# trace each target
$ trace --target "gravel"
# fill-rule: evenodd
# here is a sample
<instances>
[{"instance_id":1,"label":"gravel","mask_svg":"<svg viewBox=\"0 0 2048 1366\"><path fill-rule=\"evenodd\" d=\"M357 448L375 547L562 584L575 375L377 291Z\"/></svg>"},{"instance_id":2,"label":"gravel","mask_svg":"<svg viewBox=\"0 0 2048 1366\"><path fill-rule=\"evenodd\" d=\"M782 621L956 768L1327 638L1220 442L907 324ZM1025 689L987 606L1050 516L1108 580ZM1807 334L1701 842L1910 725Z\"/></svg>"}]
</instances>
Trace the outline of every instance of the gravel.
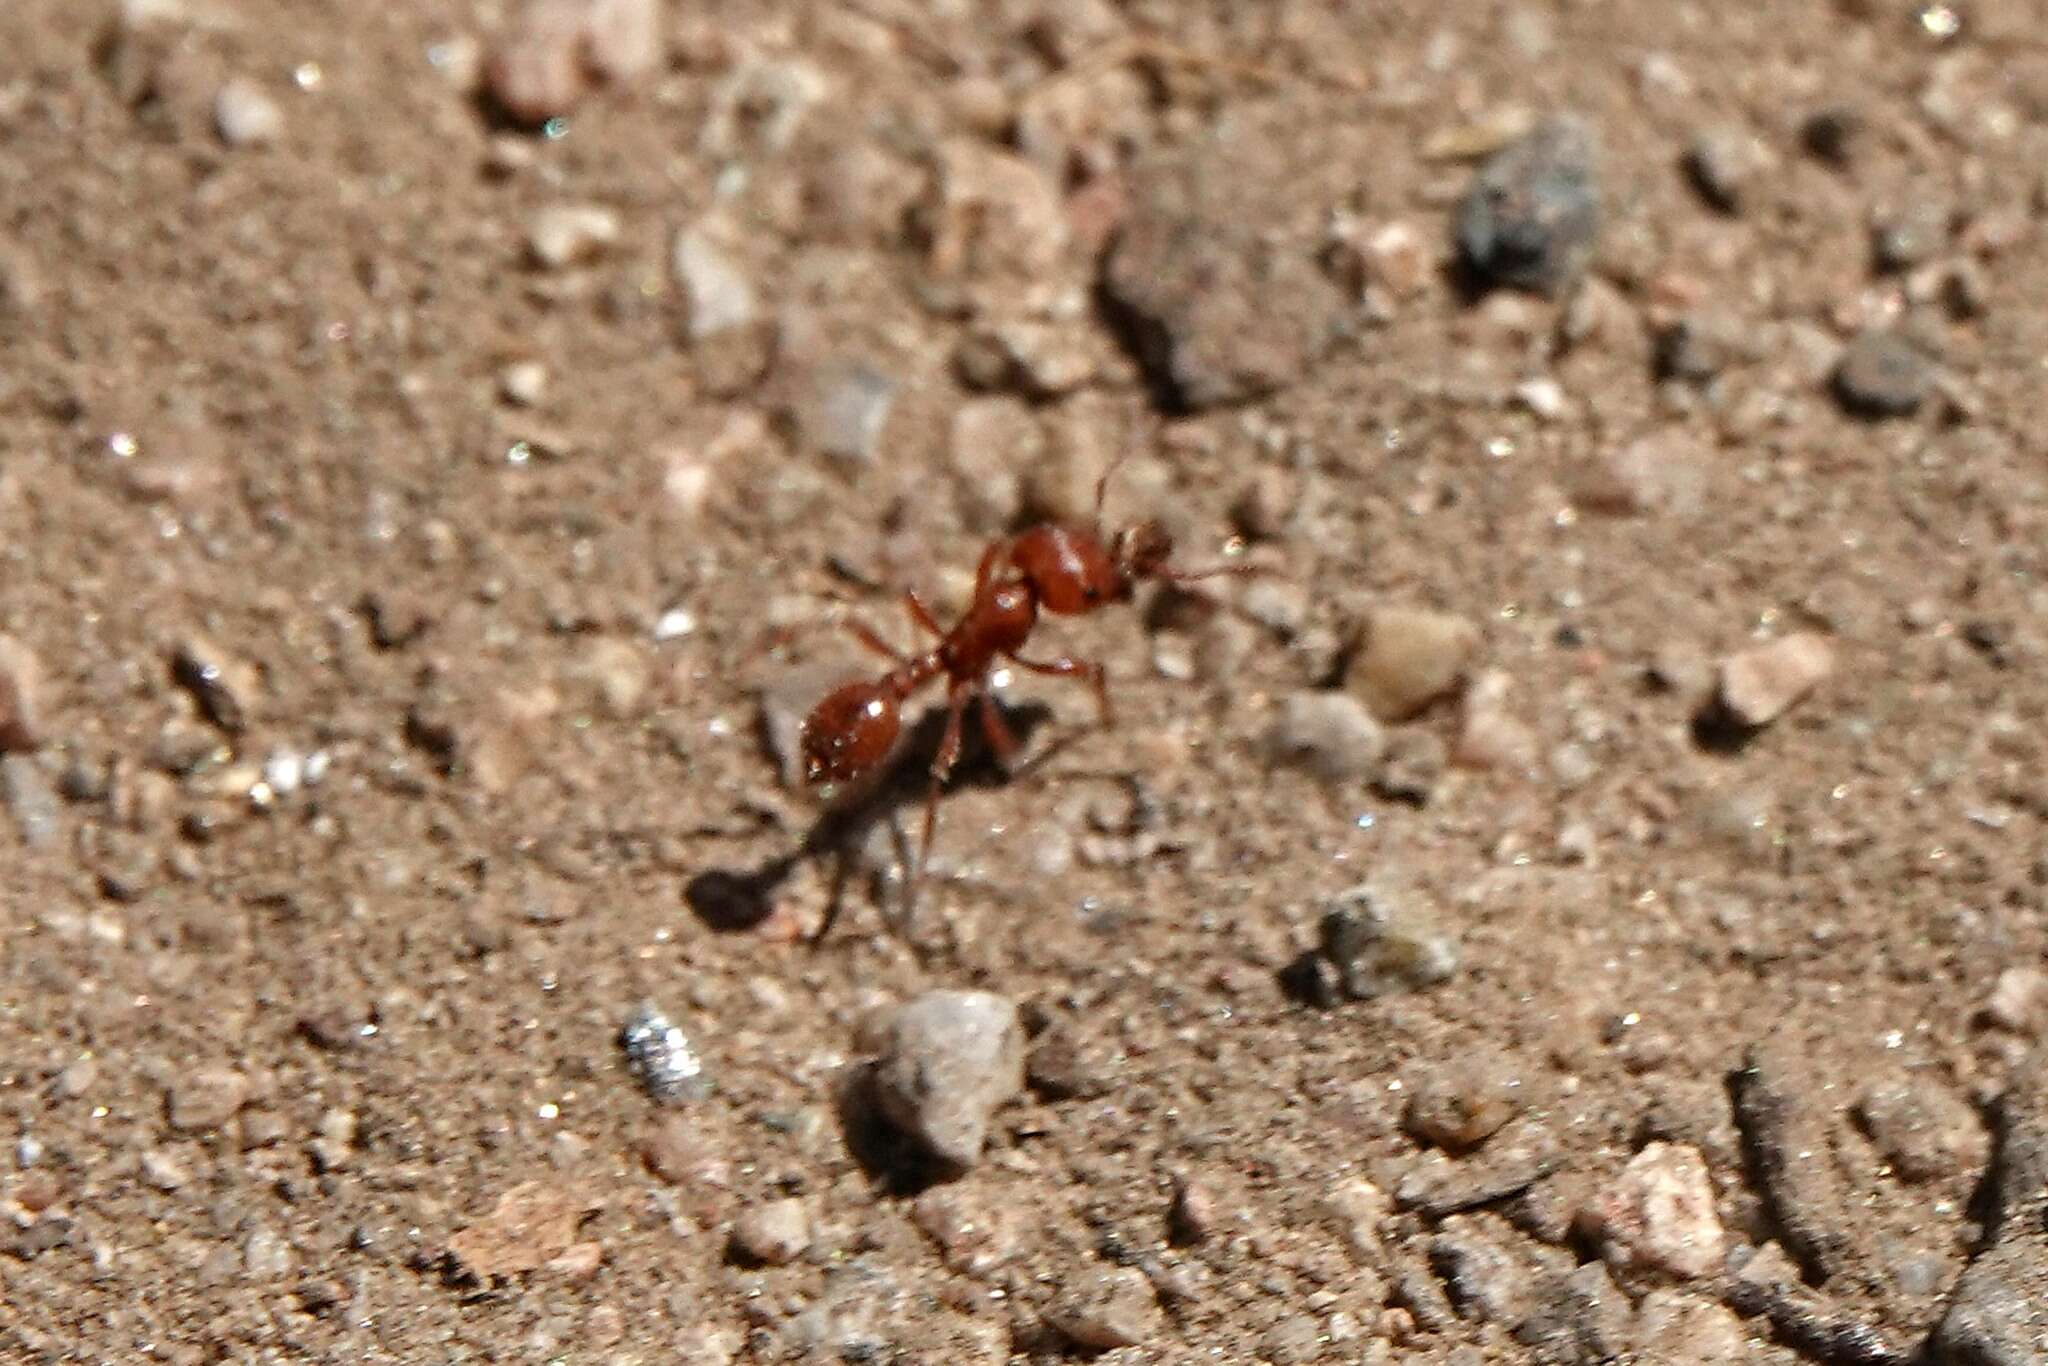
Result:
<instances>
[{"instance_id":1,"label":"gravel","mask_svg":"<svg viewBox=\"0 0 2048 1366\"><path fill-rule=\"evenodd\" d=\"M1653 1141L1636 1154L1618 1176L1591 1199L1583 1216L1588 1229L1599 1239L1604 1260L1619 1273L1647 1271L1684 1279L1713 1277L1722 1271L1728 1244L1716 1210L1714 1190L1705 1161L1695 1149L1682 1145Z\"/></svg>"},{"instance_id":2,"label":"gravel","mask_svg":"<svg viewBox=\"0 0 2048 1366\"><path fill-rule=\"evenodd\" d=\"M1830 378L1837 401L1852 415L1870 419L1888 419L1909 416L1918 410L1933 390L1934 368L1930 358L1916 345L1891 329L1873 328L1859 333L1842 351Z\"/></svg>"},{"instance_id":3,"label":"gravel","mask_svg":"<svg viewBox=\"0 0 2048 1366\"><path fill-rule=\"evenodd\" d=\"M1725 214L1736 215L1748 208L1755 195L1757 181L1771 168L1771 157L1761 140L1745 129L1725 127L1700 131L1687 148L1681 165L1694 188L1708 205Z\"/></svg>"},{"instance_id":4,"label":"gravel","mask_svg":"<svg viewBox=\"0 0 2048 1366\"><path fill-rule=\"evenodd\" d=\"M1873 265L1879 272L1903 272L1925 263L1947 247L1951 235L1954 213L1946 202L1923 196L1916 196L1900 209L1882 216L1873 224L1871 236Z\"/></svg>"},{"instance_id":5,"label":"gravel","mask_svg":"<svg viewBox=\"0 0 2048 1366\"><path fill-rule=\"evenodd\" d=\"M1358 643L1345 675L1345 686L1360 697L1382 722L1409 720L1458 687L1479 649L1480 635L1477 627L1461 617L1431 610L1406 607L1383 607L1370 612L1360 629Z\"/></svg>"},{"instance_id":6,"label":"gravel","mask_svg":"<svg viewBox=\"0 0 2048 1366\"><path fill-rule=\"evenodd\" d=\"M1363 701L1346 693L1303 689L1278 700L1265 739L1270 758L1277 763L1301 766L1332 783L1360 782L1376 774L1387 743L1383 729Z\"/></svg>"},{"instance_id":7,"label":"gravel","mask_svg":"<svg viewBox=\"0 0 2048 1366\"><path fill-rule=\"evenodd\" d=\"M650 1003L642 1003L633 1010L619 1030L619 1042L625 1053L628 1070L641 1089L660 1104L676 1104L705 1097L711 1086L701 1061L683 1030Z\"/></svg>"},{"instance_id":8,"label":"gravel","mask_svg":"<svg viewBox=\"0 0 2048 1366\"><path fill-rule=\"evenodd\" d=\"M1729 719L1740 728L1756 729L1775 721L1825 681L1834 670L1834 649L1823 635L1802 631L1731 654L1720 665L1716 701Z\"/></svg>"},{"instance_id":9,"label":"gravel","mask_svg":"<svg viewBox=\"0 0 2048 1366\"><path fill-rule=\"evenodd\" d=\"M785 1198L750 1207L734 1221L731 1238L731 1249L735 1258L743 1263L767 1266L783 1266L795 1261L809 1249L812 1241L811 1217L803 1201L795 1198Z\"/></svg>"},{"instance_id":10,"label":"gravel","mask_svg":"<svg viewBox=\"0 0 2048 1366\"><path fill-rule=\"evenodd\" d=\"M2048 971L2035 967L2017 966L2004 969L1997 977L1983 1007L1984 1019L1999 1028L2021 1035L2038 1035L2048 1020Z\"/></svg>"},{"instance_id":11,"label":"gravel","mask_svg":"<svg viewBox=\"0 0 2048 1366\"><path fill-rule=\"evenodd\" d=\"M2021 1064L1999 1105L1997 1143L1990 1173L1992 1212L1983 1246L1963 1274L1933 1338L1937 1359L1949 1366L2016 1366L2048 1360L2048 1049L2036 1048Z\"/></svg>"},{"instance_id":12,"label":"gravel","mask_svg":"<svg viewBox=\"0 0 2048 1366\"><path fill-rule=\"evenodd\" d=\"M1646 434L1625 443L1605 446L1574 482L1573 501L1583 511L1614 516L1654 515L1683 519L1698 514L1705 499L1710 459L1697 437L1677 428Z\"/></svg>"},{"instance_id":13,"label":"gravel","mask_svg":"<svg viewBox=\"0 0 2048 1366\"><path fill-rule=\"evenodd\" d=\"M710 225L699 223L677 230L671 252L671 269L687 307L687 335L695 341L751 325L759 314L759 303L751 281L722 241L722 234Z\"/></svg>"},{"instance_id":14,"label":"gravel","mask_svg":"<svg viewBox=\"0 0 2048 1366\"><path fill-rule=\"evenodd\" d=\"M1468 1150L1485 1141L1518 1115L1523 1105L1521 1070L1496 1051L1469 1052L1431 1064L1410 1087L1403 1121L1407 1130L1422 1141L1451 1150Z\"/></svg>"},{"instance_id":15,"label":"gravel","mask_svg":"<svg viewBox=\"0 0 2048 1366\"><path fill-rule=\"evenodd\" d=\"M252 81L238 78L223 84L216 97L214 111L216 127L222 140L230 146L239 147L259 146L274 143L282 136L284 125L283 110L263 89Z\"/></svg>"},{"instance_id":16,"label":"gravel","mask_svg":"<svg viewBox=\"0 0 2048 1366\"><path fill-rule=\"evenodd\" d=\"M1065 1339L1086 1351L1104 1351L1141 1346L1158 1334L1163 1324L1149 1280L1140 1272L1128 1267L1087 1273L1070 1279L1057 1304L1047 1313L1047 1322Z\"/></svg>"},{"instance_id":17,"label":"gravel","mask_svg":"<svg viewBox=\"0 0 2048 1366\"><path fill-rule=\"evenodd\" d=\"M1506 1325L1520 1323L1532 1310L1533 1270L1524 1256L1515 1255L1533 1246L1500 1226L1495 1215L1451 1215L1427 1245L1430 1264L1442 1280L1454 1309L1462 1317Z\"/></svg>"},{"instance_id":18,"label":"gravel","mask_svg":"<svg viewBox=\"0 0 2048 1366\"><path fill-rule=\"evenodd\" d=\"M249 1082L240 1072L219 1068L201 1068L179 1078L173 1085L167 1096L167 1119L172 1130L182 1133L206 1133L219 1129L230 1121L249 1099Z\"/></svg>"},{"instance_id":19,"label":"gravel","mask_svg":"<svg viewBox=\"0 0 2048 1366\"><path fill-rule=\"evenodd\" d=\"M1312 244L1262 238L1270 212L1245 199L1235 178L1253 171L1235 165L1231 144L1198 147L1185 159L1139 168L1129 216L1103 267L1102 292L1109 318L1149 381L1161 406L1173 412L1193 412L1249 402L1300 378L1337 324L1339 293L1312 259Z\"/></svg>"},{"instance_id":20,"label":"gravel","mask_svg":"<svg viewBox=\"0 0 2048 1366\"><path fill-rule=\"evenodd\" d=\"M1550 1280L1540 1291L1536 1307L1514 1328L1515 1339L1533 1350L1539 1361L1549 1366L1583 1366L1627 1360L1635 1341L1636 1315L1630 1300L1614 1283L1605 1266L1594 1261ZM1645 1360L1687 1362L1689 1366L1703 1366L1693 1357L1651 1356Z\"/></svg>"},{"instance_id":21,"label":"gravel","mask_svg":"<svg viewBox=\"0 0 2048 1366\"><path fill-rule=\"evenodd\" d=\"M51 846L60 833L60 817L57 797L40 767L28 755L0 755L0 799L13 819L25 845L31 848Z\"/></svg>"},{"instance_id":22,"label":"gravel","mask_svg":"<svg viewBox=\"0 0 2048 1366\"><path fill-rule=\"evenodd\" d=\"M243 731L253 715L258 675L253 666L235 657L204 636L192 635L180 642L172 655L173 677L194 696L206 718L222 730L232 733Z\"/></svg>"},{"instance_id":23,"label":"gravel","mask_svg":"<svg viewBox=\"0 0 2048 1366\"><path fill-rule=\"evenodd\" d=\"M1903 1073L1874 1082L1860 1095L1855 1108L1856 1118L1892 1168L1902 1178L1916 1183L1979 1173L1988 1156L1988 1137L1976 1112L1941 1079L1924 1072Z\"/></svg>"},{"instance_id":24,"label":"gravel","mask_svg":"<svg viewBox=\"0 0 2048 1366\"><path fill-rule=\"evenodd\" d=\"M1527 1189L1563 1166L1564 1155L1549 1128L1529 1118L1517 1121L1470 1155L1455 1159L1434 1150L1403 1174L1392 1193L1397 1206L1436 1218L1493 1203Z\"/></svg>"},{"instance_id":25,"label":"gravel","mask_svg":"<svg viewBox=\"0 0 2048 1366\"><path fill-rule=\"evenodd\" d=\"M1849 1244L1838 1223L1851 1205L1844 1181L1832 1163L1812 1160L1812 1155L1830 1150L1826 1119L1814 1100L1825 1091L1803 1062L1799 1049L1789 1041L1777 1040L1752 1046L1733 1086L1736 1122L1749 1158L1786 1249L1817 1282L1846 1269Z\"/></svg>"},{"instance_id":26,"label":"gravel","mask_svg":"<svg viewBox=\"0 0 2048 1366\"><path fill-rule=\"evenodd\" d=\"M1454 238L1461 260L1481 283L1558 296L1577 280L1592 256L1601 218L1597 144L1588 124L1569 116L1548 119L1492 156L1480 167L1455 213Z\"/></svg>"},{"instance_id":27,"label":"gravel","mask_svg":"<svg viewBox=\"0 0 2048 1366\"><path fill-rule=\"evenodd\" d=\"M42 672L38 658L24 643L13 637L0 634L0 752L30 750L39 746L44 739L40 697Z\"/></svg>"},{"instance_id":28,"label":"gravel","mask_svg":"<svg viewBox=\"0 0 2048 1366\"><path fill-rule=\"evenodd\" d=\"M900 1008L891 1019L872 1076L879 1113L932 1156L951 1168L964 1169L979 1161L996 1110L1022 1090L1024 1079L1024 1041L1015 1005L988 992L943 990L926 993Z\"/></svg>"},{"instance_id":29,"label":"gravel","mask_svg":"<svg viewBox=\"0 0 2048 1366\"><path fill-rule=\"evenodd\" d=\"M622 231L619 216L609 208L587 204L559 204L540 209L529 222L527 229L527 247L534 262L546 269L557 270L596 256L618 242Z\"/></svg>"},{"instance_id":30,"label":"gravel","mask_svg":"<svg viewBox=\"0 0 2048 1366\"><path fill-rule=\"evenodd\" d=\"M1372 777L1373 790L1384 798L1417 807L1425 806L1435 793L1449 764L1448 748L1443 740L1431 731L1406 727L1389 733L1382 762Z\"/></svg>"},{"instance_id":31,"label":"gravel","mask_svg":"<svg viewBox=\"0 0 2048 1366\"><path fill-rule=\"evenodd\" d=\"M897 390L896 382L883 372L862 361L845 359L823 362L809 377L804 395L794 413L804 444L821 455L851 465L868 465L876 461Z\"/></svg>"},{"instance_id":32,"label":"gravel","mask_svg":"<svg viewBox=\"0 0 2048 1366\"><path fill-rule=\"evenodd\" d=\"M1354 999L1371 999L1393 993L1430 987L1448 980L1458 970L1458 948L1413 893L1394 893L1364 883L1327 901L1319 925L1320 955L1335 971L1338 991Z\"/></svg>"}]
</instances>

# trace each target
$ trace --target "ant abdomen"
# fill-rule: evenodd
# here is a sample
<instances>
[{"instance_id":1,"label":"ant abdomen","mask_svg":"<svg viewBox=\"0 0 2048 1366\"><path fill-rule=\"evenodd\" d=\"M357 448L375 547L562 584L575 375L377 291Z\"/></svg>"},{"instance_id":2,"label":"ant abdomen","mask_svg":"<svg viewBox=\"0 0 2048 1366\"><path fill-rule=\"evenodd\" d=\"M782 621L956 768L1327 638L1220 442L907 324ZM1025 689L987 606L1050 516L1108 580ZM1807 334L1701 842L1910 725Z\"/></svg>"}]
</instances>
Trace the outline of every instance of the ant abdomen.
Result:
<instances>
[{"instance_id":1,"label":"ant abdomen","mask_svg":"<svg viewBox=\"0 0 2048 1366\"><path fill-rule=\"evenodd\" d=\"M862 680L845 684L822 699L807 717L800 736L805 778L808 783L839 782L859 777L883 761L894 747L900 730L900 703L884 681Z\"/></svg>"}]
</instances>

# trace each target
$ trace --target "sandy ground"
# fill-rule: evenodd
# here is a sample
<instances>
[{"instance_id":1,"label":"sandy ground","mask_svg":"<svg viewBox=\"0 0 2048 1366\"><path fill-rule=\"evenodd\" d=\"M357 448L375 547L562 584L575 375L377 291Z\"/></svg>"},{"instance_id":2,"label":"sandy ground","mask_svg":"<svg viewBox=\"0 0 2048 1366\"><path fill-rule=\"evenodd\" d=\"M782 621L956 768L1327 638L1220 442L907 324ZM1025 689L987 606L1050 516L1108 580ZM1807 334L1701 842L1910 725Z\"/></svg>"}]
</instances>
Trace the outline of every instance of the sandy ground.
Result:
<instances>
[{"instance_id":1,"label":"sandy ground","mask_svg":"<svg viewBox=\"0 0 2048 1366\"><path fill-rule=\"evenodd\" d=\"M2048 1362L2048 1099L2043 716L2048 75L2033 4L1137 3L1067 0L672 5L642 34L627 2L488 62L521 20L508 6L11 2L0 33L0 1355L9 1361L662 1362L1774 1362ZM1085 690L1027 675L1002 691L1028 758L1011 773L974 754L943 801L929 885L905 917L898 859L916 839L927 721L894 782L824 807L788 778L794 722L831 681L874 667L831 624L850 611L908 642L896 595L915 587L950 621L989 537L1046 516L1085 517L1095 477L1121 453L1109 518L1160 517L1189 565L1256 561L1271 572L1043 625L1033 647L1107 661L1118 714L1101 730ZM989 1132L965 1170L937 1171L881 1104L876 1055L937 1048L933 1086ZM925 992L992 992L1007 1057L954 1057L890 1013ZM630 1068L618 1032L643 1001L681 1030L704 1072L666 1104ZM1454 256L1476 178L1535 239L1528 270ZM810 948L835 882L844 913Z\"/></svg>"}]
</instances>

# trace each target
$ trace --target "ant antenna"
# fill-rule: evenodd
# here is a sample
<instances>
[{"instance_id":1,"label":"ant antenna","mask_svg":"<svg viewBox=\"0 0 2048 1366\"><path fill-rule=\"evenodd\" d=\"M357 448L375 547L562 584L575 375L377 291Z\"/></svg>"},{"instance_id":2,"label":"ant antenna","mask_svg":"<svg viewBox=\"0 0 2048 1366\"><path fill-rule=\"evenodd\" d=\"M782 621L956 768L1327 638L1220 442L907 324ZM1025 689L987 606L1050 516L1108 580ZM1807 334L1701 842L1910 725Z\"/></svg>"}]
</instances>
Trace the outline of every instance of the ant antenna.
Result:
<instances>
[{"instance_id":1,"label":"ant antenna","mask_svg":"<svg viewBox=\"0 0 2048 1366\"><path fill-rule=\"evenodd\" d=\"M1106 492L1112 477L1129 456L1129 450L1127 446L1114 456L1099 478L1095 491L1093 513L1093 529L1099 537L1103 523L1102 516L1106 499Z\"/></svg>"},{"instance_id":2,"label":"ant antenna","mask_svg":"<svg viewBox=\"0 0 2048 1366\"><path fill-rule=\"evenodd\" d=\"M1093 515L1093 530L1100 536L1103 524L1102 516L1106 500L1106 492L1112 478L1129 457L1135 442L1128 442L1114 456L1099 478L1095 491ZM1156 419L1149 424L1152 432L1156 437L1158 425Z\"/></svg>"}]
</instances>

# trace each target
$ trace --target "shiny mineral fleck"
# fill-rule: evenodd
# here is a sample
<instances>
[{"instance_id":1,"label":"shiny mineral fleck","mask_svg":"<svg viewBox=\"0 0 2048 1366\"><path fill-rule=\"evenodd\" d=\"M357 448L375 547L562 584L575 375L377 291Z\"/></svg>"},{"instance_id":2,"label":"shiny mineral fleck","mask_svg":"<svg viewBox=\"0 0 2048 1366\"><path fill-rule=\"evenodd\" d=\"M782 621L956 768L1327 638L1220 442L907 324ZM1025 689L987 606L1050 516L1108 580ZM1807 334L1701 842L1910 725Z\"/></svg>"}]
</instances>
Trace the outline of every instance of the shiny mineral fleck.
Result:
<instances>
[{"instance_id":1,"label":"shiny mineral fleck","mask_svg":"<svg viewBox=\"0 0 2048 1366\"><path fill-rule=\"evenodd\" d=\"M710 1089L699 1058L682 1029L652 1005L643 1003L629 1016L621 1028L619 1038L626 1055L628 1067L642 1089L657 1101L668 1105L704 1097Z\"/></svg>"}]
</instances>

